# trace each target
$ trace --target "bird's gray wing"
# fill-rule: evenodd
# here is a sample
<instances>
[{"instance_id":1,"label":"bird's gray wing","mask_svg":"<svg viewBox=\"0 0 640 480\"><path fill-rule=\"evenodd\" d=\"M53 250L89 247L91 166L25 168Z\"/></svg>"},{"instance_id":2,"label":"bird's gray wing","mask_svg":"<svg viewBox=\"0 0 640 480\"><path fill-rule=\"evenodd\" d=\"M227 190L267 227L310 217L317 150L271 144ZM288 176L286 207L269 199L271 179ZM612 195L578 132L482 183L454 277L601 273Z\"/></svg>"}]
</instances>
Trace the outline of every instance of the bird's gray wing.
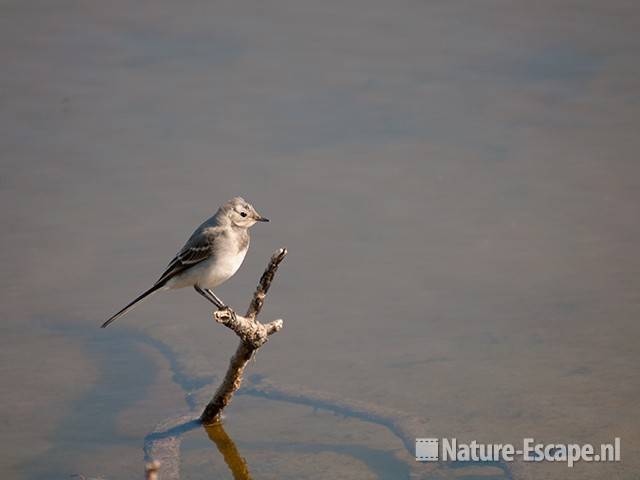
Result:
<instances>
[{"instance_id":1,"label":"bird's gray wing","mask_svg":"<svg viewBox=\"0 0 640 480\"><path fill-rule=\"evenodd\" d=\"M194 233L192 236L169 264L166 269L157 281L155 285L163 285L173 277L181 273L195 265L211 257L215 250L214 247L219 233L214 229L207 229L209 230Z\"/></svg>"}]
</instances>

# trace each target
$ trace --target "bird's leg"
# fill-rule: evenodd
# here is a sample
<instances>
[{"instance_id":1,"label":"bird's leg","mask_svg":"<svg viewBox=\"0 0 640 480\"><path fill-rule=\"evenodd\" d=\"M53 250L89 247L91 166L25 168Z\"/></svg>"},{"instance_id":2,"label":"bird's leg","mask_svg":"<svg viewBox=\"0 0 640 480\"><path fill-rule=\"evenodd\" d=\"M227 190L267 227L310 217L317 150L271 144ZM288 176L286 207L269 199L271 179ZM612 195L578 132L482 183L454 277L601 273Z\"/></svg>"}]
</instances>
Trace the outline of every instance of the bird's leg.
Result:
<instances>
[{"instance_id":1,"label":"bird's leg","mask_svg":"<svg viewBox=\"0 0 640 480\"><path fill-rule=\"evenodd\" d=\"M213 298L206 292L198 286L194 284L194 289L201 295L210 302L214 304L218 309L222 309L226 308L220 300L216 298L218 297Z\"/></svg>"},{"instance_id":2,"label":"bird's leg","mask_svg":"<svg viewBox=\"0 0 640 480\"><path fill-rule=\"evenodd\" d=\"M223 301L210 289L205 289L205 292L213 299L220 304L220 305L219 309L223 310L226 309L235 320L236 316L236 315L234 311L229 306L225 305Z\"/></svg>"},{"instance_id":3,"label":"bird's leg","mask_svg":"<svg viewBox=\"0 0 640 480\"><path fill-rule=\"evenodd\" d=\"M226 305L225 305L223 301L210 289L205 289L205 292L211 296L214 300L220 304L220 307L221 309L230 308Z\"/></svg>"}]
</instances>

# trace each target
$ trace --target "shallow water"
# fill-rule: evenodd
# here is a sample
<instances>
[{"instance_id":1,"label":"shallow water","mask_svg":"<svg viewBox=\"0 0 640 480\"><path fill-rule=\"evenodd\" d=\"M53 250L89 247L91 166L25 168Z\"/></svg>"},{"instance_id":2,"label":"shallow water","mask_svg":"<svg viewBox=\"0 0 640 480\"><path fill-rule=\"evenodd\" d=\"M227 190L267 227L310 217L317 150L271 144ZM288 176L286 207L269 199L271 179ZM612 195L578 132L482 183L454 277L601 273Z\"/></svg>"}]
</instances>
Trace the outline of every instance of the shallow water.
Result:
<instances>
[{"instance_id":1,"label":"shallow water","mask_svg":"<svg viewBox=\"0 0 640 480\"><path fill-rule=\"evenodd\" d=\"M427 436L519 444L524 436L551 442L599 443L622 437L621 464L532 464L512 469L514 478L635 478L640 457L638 313L640 163L638 159L640 105L638 7L626 2L482 2L350 2L156 2L145 4L12 1L0 5L0 164L1 278L0 477L23 479L66 478L73 474L122 478L141 476L143 439L157 424L196 402L188 394L222 376L236 339L209 319L209 306L191 290L158 295L106 330L96 328L103 320L152 282L194 228L228 198L241 193L273 222L254 227L251 249L239 273L216 293L242 311L271 251L286 245L290 252L269 295L262 319L284 318L286 327L261 350L250 370L277 383L336 393L429 418ZM299 406L240 396L228 410L225 425L256 478L399 478L405 472L392 455L402 443L381 426ZM183 470L189 479L228 473L219 453L200 430L185 440ZM259 424L250 422L258 407L264 415Z\"/></svg>"}]
</instances>

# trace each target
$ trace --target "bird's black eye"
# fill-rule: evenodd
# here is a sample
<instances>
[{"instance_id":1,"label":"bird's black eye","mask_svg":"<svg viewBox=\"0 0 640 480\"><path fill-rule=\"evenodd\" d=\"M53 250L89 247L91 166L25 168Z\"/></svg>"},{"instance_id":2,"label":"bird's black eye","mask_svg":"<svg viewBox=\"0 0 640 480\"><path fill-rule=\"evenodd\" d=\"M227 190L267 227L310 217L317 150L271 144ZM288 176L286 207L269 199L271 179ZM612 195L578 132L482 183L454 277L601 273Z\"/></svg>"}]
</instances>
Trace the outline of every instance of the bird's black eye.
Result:
<instances>
[{"instance_id":1,"label":"bird's black eye","mask_svg":"<svg viewBox=\"0 0 640 480\"><path fill-rule=\"evenodd\" d=\"M247 215L247 213L243 211L244 212L240 212L240 214L242 217L246 217Z\"/></svg>"}]
</instances>

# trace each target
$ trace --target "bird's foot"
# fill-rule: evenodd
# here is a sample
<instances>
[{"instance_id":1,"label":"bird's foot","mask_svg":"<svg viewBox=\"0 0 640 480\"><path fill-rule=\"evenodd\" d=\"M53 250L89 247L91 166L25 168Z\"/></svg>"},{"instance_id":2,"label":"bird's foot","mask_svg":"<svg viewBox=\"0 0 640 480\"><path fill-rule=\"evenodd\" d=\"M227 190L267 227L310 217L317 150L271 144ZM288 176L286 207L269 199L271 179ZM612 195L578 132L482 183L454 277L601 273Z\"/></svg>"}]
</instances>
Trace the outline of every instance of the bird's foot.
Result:
<instances>
[{"instance_id":1,"label":"bird's foot","mask_svg":"<svg viewBox=\"0 0 640 480\"><path fill-rule=\"evenodd\" d=\"M230 306L226 305L221 305L218 309L218 311L227 311L230 316L233 319L231 320L236 320L236 314L232 308Z\"/></svg>"}]
</instances>

